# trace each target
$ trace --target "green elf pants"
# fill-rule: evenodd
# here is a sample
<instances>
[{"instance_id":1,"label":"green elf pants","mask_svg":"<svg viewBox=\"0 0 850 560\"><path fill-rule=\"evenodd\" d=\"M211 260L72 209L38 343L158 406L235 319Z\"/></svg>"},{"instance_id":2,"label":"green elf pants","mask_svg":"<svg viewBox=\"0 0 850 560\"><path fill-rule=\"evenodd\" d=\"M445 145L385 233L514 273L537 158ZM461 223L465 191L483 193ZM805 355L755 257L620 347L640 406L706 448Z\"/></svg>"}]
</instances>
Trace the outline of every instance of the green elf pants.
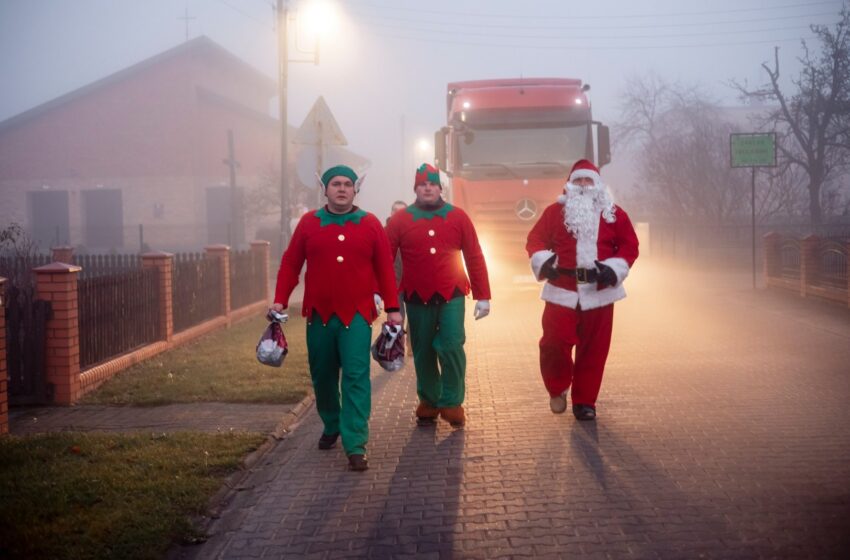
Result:
<instances>
[{"instance_id":1,"label":"green elf pants","mask_svg":"<svg viewBox=\"0 0 850 560\"><path fill-rule=\"evenodd\" d=\"M466 358L463 346L465 342L464 317L465 306L464 297L456 297L443 304L428 304L407 303L407 313L417 379L417 392L420 400L434 407L443 408L459 406L463 403L465 394L465 378Z\"/></svg>"},{"instance_id":2,"label":"green elf pants","mask_svg":"<svg viewBox=\"0 0 850 560\"><path fill-rule=\"evenodd\" d=\"M368 423L371 407L370 352L372 329L360 314L356 314L348 328L334 314L325 326L315 312L307 326L306 337L309 364L318 413L324 424L324 434L340 433L345 454L365 454L365 447L368 440Z\"/></svg>"}]
</instances>

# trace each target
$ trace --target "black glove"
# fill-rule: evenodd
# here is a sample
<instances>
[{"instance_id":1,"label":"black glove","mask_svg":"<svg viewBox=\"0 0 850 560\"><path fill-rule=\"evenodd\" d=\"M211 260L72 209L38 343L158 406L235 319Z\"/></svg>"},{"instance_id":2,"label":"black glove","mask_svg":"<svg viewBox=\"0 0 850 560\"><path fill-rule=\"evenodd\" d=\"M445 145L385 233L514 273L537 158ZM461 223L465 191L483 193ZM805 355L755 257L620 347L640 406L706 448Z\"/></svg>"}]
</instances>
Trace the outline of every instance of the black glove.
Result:
<instances>
[{"instance_id":1,"label":"black glove","mask_svg":"<svg viewBox=\"0 0 850 560\"><path fill-rule=\"evenodd\" d=\"M555 265L555 261L558 255L553 255L544 262L540 269L540 277L549 280L553 280L557 279L560 274Z\"/></svg>"},{"instance_id":2,"label":"black glove","mask_svg":"<svg viewBox=\"0 0 850 560\"><path fill-rule=\"evenodd\" d=\"M597 279L598 283L604 286L614 286L617 284L618 280L616 273L610 266L604 264L598 260L594 260L598 270Z\"/></svg>"}]
</instances>

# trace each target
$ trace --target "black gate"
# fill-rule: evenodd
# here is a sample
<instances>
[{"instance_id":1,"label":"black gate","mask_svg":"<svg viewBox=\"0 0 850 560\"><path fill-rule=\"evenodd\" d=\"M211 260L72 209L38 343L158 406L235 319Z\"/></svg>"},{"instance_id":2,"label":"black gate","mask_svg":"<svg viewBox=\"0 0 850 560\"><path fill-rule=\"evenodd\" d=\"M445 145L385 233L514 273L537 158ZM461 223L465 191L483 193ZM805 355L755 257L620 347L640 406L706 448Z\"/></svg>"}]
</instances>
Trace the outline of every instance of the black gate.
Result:
<instances>
[{"instance_id":1,"label":"black gate","mask_svg":"<svg viewBox=\"0 0 850 560\"><path fill-rule=\"evenodd\" d=\"M35 299L34 289L21 289L15 286L7 286L5 314L9 405L39 404L48 402L45 361L46 357L46 324L51 312L50 302Z\"/></svg>"}]
</instances>

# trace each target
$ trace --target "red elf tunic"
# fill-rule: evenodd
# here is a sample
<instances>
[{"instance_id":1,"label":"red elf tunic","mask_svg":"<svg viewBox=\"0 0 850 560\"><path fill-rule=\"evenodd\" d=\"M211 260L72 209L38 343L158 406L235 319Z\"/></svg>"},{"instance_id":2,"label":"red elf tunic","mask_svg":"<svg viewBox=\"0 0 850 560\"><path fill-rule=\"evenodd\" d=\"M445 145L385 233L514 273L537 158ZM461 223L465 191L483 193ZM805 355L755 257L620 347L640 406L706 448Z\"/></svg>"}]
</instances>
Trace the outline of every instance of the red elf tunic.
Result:
<instances>
[{"instance_id":1,"label":"red elf tunic","mask_svg":"<svg viewBox=\"0 0 850 560\"><path fill-rule=\"evenodd\" d=\"M324 208L309 212L302 216L282 257L277 279L274 301L287 307L290 294L297 284L303 264L307 263L302 315L309 318L315 310L325 324L334 313L347 327L356 313L360 313L371 325L378 315L374 302L374 293L377 286L387 309L399 308L392 258L386 234L379 220L372 214L355 207L352 212L345 214L332 214Z\"/></svg>"},{"instance_id":2,"label":"red elf tunic","mask_svg":"<svg viewBox=\"0 0 850 560\"><path fill-rule=\"evenodd\" d=\"M487 270L483 254L472 222L463 210L450 204L446 203L435 211L424 211L412 205L392 216L386 229L389 238L391 255L401 251L403 267L400 290L408 301L415 293L422 302L429 302L437 294L447 301L459 293L466 295L471 291L474 300L489 300L491 296ZM463 261L469 274L469 279L464 271Z\"/></svg>"}]
</instances>

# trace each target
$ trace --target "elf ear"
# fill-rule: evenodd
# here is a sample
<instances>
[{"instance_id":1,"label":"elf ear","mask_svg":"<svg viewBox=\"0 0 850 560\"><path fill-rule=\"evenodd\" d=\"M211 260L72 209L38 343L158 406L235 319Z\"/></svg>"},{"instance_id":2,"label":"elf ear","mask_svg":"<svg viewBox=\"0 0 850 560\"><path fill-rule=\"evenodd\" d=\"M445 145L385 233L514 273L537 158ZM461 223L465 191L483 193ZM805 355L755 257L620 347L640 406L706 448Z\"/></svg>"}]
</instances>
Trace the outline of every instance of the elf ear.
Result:
<instances>
[{"instance_id":1,"label":"elf ear","mask_svg":"<svg viewBox=\"0 0 850 560\"><path fill-rule=\"evenodd\" d=\"M359 193L362 184L366 177L366 173L363 174L363 175L359 177L355 183L355 193Z\"/></svg>"},{"instance_id":2,"label":"elf ear","mask_svg":"<svg viewBox=\"0 0 850 560\"><path fill-rule=\"evenodd\" d=\"M321 188L324 189L325 187L324 183L322 181L321 176L317 173L319 172L315 172L315 176Z\"/></svg>"}]
</instances>

